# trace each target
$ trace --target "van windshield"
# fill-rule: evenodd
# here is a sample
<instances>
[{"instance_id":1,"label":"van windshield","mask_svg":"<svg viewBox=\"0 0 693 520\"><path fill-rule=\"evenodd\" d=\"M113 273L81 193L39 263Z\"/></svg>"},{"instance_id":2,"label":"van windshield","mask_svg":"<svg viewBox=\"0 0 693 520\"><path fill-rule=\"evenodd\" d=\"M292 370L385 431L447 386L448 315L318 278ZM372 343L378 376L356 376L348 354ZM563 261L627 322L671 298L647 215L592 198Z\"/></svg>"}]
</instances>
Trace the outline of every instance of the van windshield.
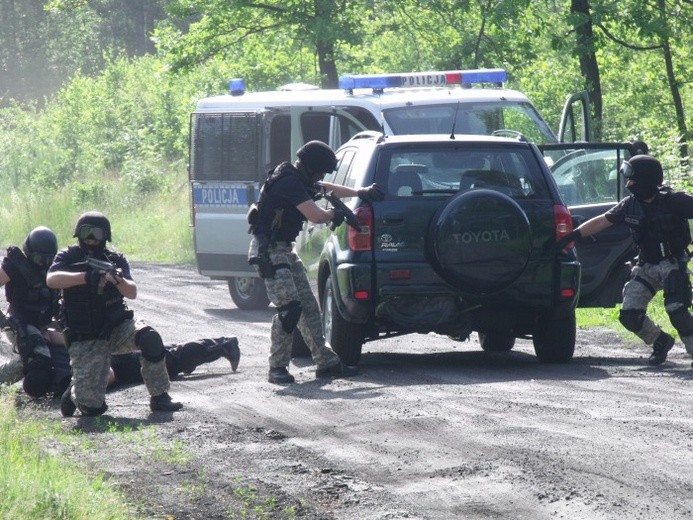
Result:
<instances>
[{"instance_id":1,"label":"van windshield","mask_svg":"<svg viewBox=\"0 0 693 520\"><path fill-rule=\"evenodd\" d=\"M417 105L387 109L383 111L384 118L394 134L450 134L453 130L453 118L455 118L454 134L490 135L501 130L511 130L521 133L527 140L538 144L555 143L557 139L549 127L530 103L498 102L457 103L426 105Z\"/></svg>"}]
</instances>

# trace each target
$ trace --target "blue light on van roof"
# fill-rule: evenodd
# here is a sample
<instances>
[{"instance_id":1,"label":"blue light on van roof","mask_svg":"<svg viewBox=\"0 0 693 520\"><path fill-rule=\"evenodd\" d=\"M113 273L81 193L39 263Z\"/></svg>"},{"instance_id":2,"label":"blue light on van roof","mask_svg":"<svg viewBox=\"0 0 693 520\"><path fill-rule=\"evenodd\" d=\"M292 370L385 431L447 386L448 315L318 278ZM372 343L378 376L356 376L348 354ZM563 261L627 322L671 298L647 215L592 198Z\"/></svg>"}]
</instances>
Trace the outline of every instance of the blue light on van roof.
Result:
<instances>
[{"instance_id":1,"label":"blue light on van roof","mask_svg":"<svg viewBox=\"0 0 693 520\"><path fill-rule=\"evenodd\" d=\"M229 91L232 96L236 96L244 94L245 88L245 84L243 79L239 78L234 78L229 81Z\"/></svg>"},{"instance_id":2,"label":"blue light on van roof","mask_svg":"<svg viewBox=\"0 0 693 520\"><path fill-rule=\"evenodd\" d=\"M415 73L374 74L368 75L344 75L339 78L339 88L347 90L362 88L382 89L389 88L426 87L435 87L449 85L468 85L478 83L490 83L501 84L507 80L507 72L503 69L472 69L470 70L448 71L435 71Z\"/></svg>"}]
</instances>

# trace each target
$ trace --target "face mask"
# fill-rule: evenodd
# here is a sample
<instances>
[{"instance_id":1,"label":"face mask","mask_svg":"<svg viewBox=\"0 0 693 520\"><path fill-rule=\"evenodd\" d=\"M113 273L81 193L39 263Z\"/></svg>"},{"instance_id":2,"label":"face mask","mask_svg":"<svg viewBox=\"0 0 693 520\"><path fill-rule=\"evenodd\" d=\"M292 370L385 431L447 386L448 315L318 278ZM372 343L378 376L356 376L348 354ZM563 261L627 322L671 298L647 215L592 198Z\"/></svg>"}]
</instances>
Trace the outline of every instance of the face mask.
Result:
<instances>
[{"instance_id":1,"label":"face mask","mask_svg":"<svg viewBox=\"0 0 693 520\"><path fill-rule=\"evenodd\" d=\"M655 186L635 183L630 186L626 188L634 195L636 199L641 200L645 200L649 199L654 196L657 192L657 187Z\"/></svg>"}]
</instances>

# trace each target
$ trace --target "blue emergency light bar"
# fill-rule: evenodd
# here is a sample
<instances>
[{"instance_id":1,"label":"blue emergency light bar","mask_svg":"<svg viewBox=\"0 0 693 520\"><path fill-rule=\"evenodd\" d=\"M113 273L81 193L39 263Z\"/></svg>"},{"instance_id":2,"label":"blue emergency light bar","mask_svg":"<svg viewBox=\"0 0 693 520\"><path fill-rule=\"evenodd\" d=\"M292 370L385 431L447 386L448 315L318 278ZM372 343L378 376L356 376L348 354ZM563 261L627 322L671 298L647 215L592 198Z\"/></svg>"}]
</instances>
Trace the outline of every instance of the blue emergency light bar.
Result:
<instances>
[{"instance_id":1,"label":"blue emergency light bar","mask_svg":"<svg viewBox=\"0 0 693 520\"><path fill-rule=\"evenodd\" d=\"M503 69L474 69L470 70L448 71L437 71L414 73L377 74L367 75L344 75L339 78L339 88L346 90L351 90L359 88L370 88L378 90L388 88L434 87L450 85L468 85L478 83L494 83L501 84L507 80L507 72Z\"/></svg>"},{"instance_id":2,"label":"blue emergency light bar","mask_svg":"<svg viewBox=\"0 0 693 520\"><path fill-rule=\"evenodd\" d=\"M244 94L245 90L245 84L243 79L239 78L234 78L229 81L229 91L232 96L236 96Z\"/></svg>"}]
</instances>

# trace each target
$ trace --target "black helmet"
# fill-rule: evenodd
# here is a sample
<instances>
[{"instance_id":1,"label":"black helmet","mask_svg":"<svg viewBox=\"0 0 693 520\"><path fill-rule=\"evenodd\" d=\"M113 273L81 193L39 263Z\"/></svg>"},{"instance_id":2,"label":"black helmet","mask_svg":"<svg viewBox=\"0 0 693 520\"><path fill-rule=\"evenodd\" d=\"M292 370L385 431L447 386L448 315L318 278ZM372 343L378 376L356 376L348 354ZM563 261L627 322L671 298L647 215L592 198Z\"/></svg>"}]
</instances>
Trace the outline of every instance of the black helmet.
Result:
<instances>
[{"instance_id":1,"label":"black helmet","mask_svg":"<svg viewBox=\"0 0 693 520\"><path fill-rule=\"evenodd\" d=\"M637 140L632 143L633 148L635 149L635 153L632 155L649 154L649 149L648 144L641 140Z\"/></svg>"},{"instance_id":2,"label":"black helmet","mask_svg":"<svg viewBox=\"0 0 693 520\"><path fill-rule=\"evenodd\" d=\"M633 180L635 183L650 187L655 187L660 186L663 182L663 170L660 162L655 158L649 155L644 154L640 154L634 156L627 160L623 161L621 168L621 174L627 179Z\"/></svg>"},{"instance_id":3,"label":"black helmet","mask_svg":"<svg viewBox=\"0 0 693 520\"><path fill-rule=\"evenodd\" d=\"M52 263L58 248L56 235L48 227L40 226L33 229L27 236L23 244L23 251L27 258L37 265L43 267L47 267Z\"/></svg>"},{"instance_id":4,"label":"black helmet","mask_svg":"<svg viewBox=\"0 0 693 520\"><path fill-rule=\"evenodd\" d=\"M302 146L296 153L297 157L301 163L308 171L311 176L322 175L334 171L337 164L337 160L334 152L326 143L316 140L312 140Z\"/></svg>"},{"instance_id":5,"label":"black helmet","mask_svg":"<svg viewBox=\"0 0 693 520\"><path fill-rule=\"evenodd\" d=\"M111 228L109 220L100 212L96 211L90 211L83 214L79 217L75 227L73 237L77 237L80 242L92 235L95 239L104 243L111 240ZM100 235L98 229L102 230Z\"/></svg>"}]
</instances>

